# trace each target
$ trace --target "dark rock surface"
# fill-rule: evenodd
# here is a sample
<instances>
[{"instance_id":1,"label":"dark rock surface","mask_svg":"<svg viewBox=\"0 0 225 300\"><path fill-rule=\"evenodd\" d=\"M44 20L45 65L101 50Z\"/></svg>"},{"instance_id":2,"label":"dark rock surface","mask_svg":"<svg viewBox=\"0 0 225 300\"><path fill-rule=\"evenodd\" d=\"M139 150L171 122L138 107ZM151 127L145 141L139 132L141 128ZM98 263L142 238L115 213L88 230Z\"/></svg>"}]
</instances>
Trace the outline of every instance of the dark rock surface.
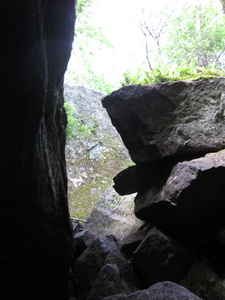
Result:
<instances>
[{"instance_id":1,"label":"dark rock surface","mask_svg":"<svg viewBox=\"0 0 225 300\"><path fill-rule=\"evenodd\" d=\"M105 97L102 102L108 113L114 125L121 136L128 150L133 161L139 163L158 159L164 157L174 155L181 155L203 153L220 150L225 147L224 99L225 78L214 78L210 79L202 79L195 81L181 81L147 85L143 86L139 85L127 86L120 89Z\"/></svg>"},{"instance_id":2,"label":"dark rock surface","mask_svg":"<svg viewBox=\"0 0 225 300\"><path fill-rule=\"evenodd\" d=\"M169 176L173 168L178 162L193 158L193 156L185 156L183 157L169 157L149 162L139 164L131 166L117 174L113 179L114 181L114 188L118 194L122 195L126 195L134 193L140 192L147 187L154 186L152 187L157 187L161 188L165 183Z\"/></svg>"},{"instance_id":3,"label":"dark rock surface","mask_svg":"<svg viewBox=\"0 0 225 300\"><path fill-rule=\"evenodd\" d=\"M64 151L66 118L63 106L63 77L70 55L74 33L75 7L74 0L17 0L13 1L1 1L0 8L0 36L1 40L0 55L0 174L1 179L0 200L0 233L1 237L0 260L0 299L66 299L68 294L69 267L71 263L72 251L72 238L67 201L67 183Z\"/></svg>"},{"instance_id":4,"label":"dark rock surface","mask_svg":"<svg viewBox=\"0 0 225 300\"><path fill-rule=\"evenodd\" d=\"M121 135L123 141L136 165L124 170L114 177L114 188L121 195L137 193L135 200L135 215L145 222L143 230L124 238L120 243L122 252L130 259L140 286L145 289L154 283L167 280L182 284L205 300L224 299L225 249L225 184L224 104L225 97L224 90L225 78L216 78L147 85L143 86L139 85L125 87L104 98L103 105L107 110L113 124ZM149 289L130 295L113 296L105 299L146 299L169 299L168 294L164 295L162 285L159 290L161 296L147 293ZM182 295L174 294L171 299L182 299ZM204 259L204 264L194 261L198 259ZM187 295L183 299L189 299Z\"/></svg>"},{"instance_id":5,"label":"dark rock surface","mask_svg":"<svg viewBox=\"0 0 225 300\"><path fill-rule=\"evenodd\" d=\"M140 286L143 288L147 288L153 284L158 282L165 281L179 282L183 278L190 267L194 262L197 258L196 251L187 245L183 245L168 237L161 232L157 228L153 228L148 231L146 236L138 247L135 251L133 257L132 264L134 268L135 273L137 274L140 281Z\"/></svg>"},{"instance_id":6,"label":"dark rock surface","mask_svg":"<svg viewBox=\"0 0 225 300\"><path fill-rule=\"evenodd\" d=\"M77 300L98 300L110 295L119 294L129 294L137 290L138 288L133 276L130 265L124 258L120 251L117 243L114 237L110 236L102 237L94 241L89 248L85 250L75 262L73 266L74 274L74 295Z\"/></svg>"},{"instance_id":7,"label":"dark rock surface","mask_svg":"<svg viewBox=\"0 0 225 300\"><path fill-rule=\"evenodd\" d=\"M74 246L75 252L74 257L75 259L79 257L87 248L87 247L91 245L92 243L97 237L93 235L87 230L81 230L81 231L75 234L74 237Z\"/></svg>"},{"instance_id":8,"label":"dark rock surface","mask_svg":"<svg viewBox=\"0 0 225 300\"><path fill-rule=\"evenodd\" d=\"M121 295L103 298L103 300L182 300L202 300L197 296L195 295L185 288L171 282L161 282L156 284L145 290L142 290L130 295Z\"/></svg>"},{"instance_id":9,"label":"dark rock surface","mask_svg":"<svg viewBox=\"0 0 225 300\"><path fill-rule=\"evenodd\" d=\"M144 220L148 220L153 222L171 234L173 233L182 238L188 239L195 242L205 242L210 241L224 224L225 216L225 203L224 199L225 191L225 150L214 153L208 154L204 157L179 163L174 167L165 185L158 189L154 185L146 190L138 194L135 201L135 212L136 216Z\"/></svg>"},{"instance_id":10,"label":"dark rock surface","mask_svg":"<svg viewBox=\"0 0 225 300\"><path fill-rule=\"evenodd\" d=\"M140 244L145 237L147 233L147 229L143 228L135 232L123 237L119 243L122 253L126 255L126 257L132 257L132 256L134 252Z\"/></svg>"},{"instance_id":11,"label":"dark rock surface","mask_svg":"<svg viewBox=\"0 0 225 300\"><path fill-rule=\"evenodd\" d=\"M224 300L225 290L225 279L217 274L202 260L203 261L197 261L190 269L185 277L180 283L183 286L187 288L200 297L205 300Z\"/></svg>"}]
</instances>

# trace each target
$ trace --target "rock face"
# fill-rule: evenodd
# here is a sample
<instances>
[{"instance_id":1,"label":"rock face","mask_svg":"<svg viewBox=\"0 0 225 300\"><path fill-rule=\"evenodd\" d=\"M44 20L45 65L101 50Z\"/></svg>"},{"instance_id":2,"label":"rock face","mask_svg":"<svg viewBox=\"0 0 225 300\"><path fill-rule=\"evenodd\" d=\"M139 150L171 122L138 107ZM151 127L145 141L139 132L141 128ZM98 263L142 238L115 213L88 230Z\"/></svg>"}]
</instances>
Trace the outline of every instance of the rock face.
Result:
<instances>
[{"instance_id":1,"label":"rock face","mask_svg":"<svg viewBox=\"0 0 225 300\"><path fill-rule=\"evenodd\" d=\"M67 185L64 150L66 118L63 106L63 77L70 55L74 33L75 7L75 0L41 0L17 1L2 1L0 5L0 35L1 39L0 60L0 94L0 166L1 178L0 201L1 242L0 257L0 299L66 299L68 294L69 267L71 263L72 251L72 233L70 225L67 201Z\"/></svg>"},{"instance_id":2,"label":"rock face","mask_svg":"<svg viewBox=\"0 0 225 300\"><path fill-rule=\"evenodd\" d=\"M100 92L87 88L83 86L74 86L69 83L71 82L65 82L64 89L64 94L66 102L73 106L74 110L74 115L79 121L84 123L87 127L92 128L98 127L99 130L98 135L104 131L115 136L119 136L118 135L117 131L111 126L111 122L105 110L101 105L101 101L106 95Z\"/></svg>"},{"instance_id":3,"label":"rock face","mask_svg":"<svg viewBox=\"0 0 225 300\"><path fill-rule=\"evenodd\" d=\"M157 84L153 84L144 86L138 85L124 87L103 98L103 105L107 110L114 126L116 127L129 151L130 155L134 162L139 163L158 159L164 157L174 155L182 156L188 154L205 153L220 150L225 147L225 131L224 114L225 96L224 92L225 86L225 78L218 78L214 79L203 79L195 81L181 81Z\"/></svg>"},{"instance_id":4,"label":"rock face","mask_svg":"<svg viewBox=\"0 0 225 300\"><path fill-rule=\"evenodd\" d=\"M86 219L89 215L95 204L112 183L112 176L131 163L128 153L124 146L118 133L112 125L107 113L101 104L101 100L105 95L99 92L80 86L72 86L66 83L64 91L65 95L65 100L74 110L73 116L77 119L80 124L86 126L86 132L79 132L74 130L75 139L68 140L66 144L66 156L68 180L68 193L70 213L73 217L78 218Z\"/></svg>"}]
</instances>

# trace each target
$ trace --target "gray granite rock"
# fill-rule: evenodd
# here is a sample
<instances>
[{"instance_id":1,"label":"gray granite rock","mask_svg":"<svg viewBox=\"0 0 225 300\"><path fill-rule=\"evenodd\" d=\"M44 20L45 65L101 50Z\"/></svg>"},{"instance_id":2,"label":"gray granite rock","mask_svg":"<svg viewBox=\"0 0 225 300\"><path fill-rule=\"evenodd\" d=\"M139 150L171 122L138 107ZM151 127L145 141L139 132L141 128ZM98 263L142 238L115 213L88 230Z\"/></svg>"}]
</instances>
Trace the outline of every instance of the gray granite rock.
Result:
<instances>
[{"instance_id":1,"label":"gray granite rock","mask_svg":"<svg viewBox=\"0 0 225 300\"><path fill-rule=\"evenodd\" d=\"M147 221L152 221L168 233L186 239L196 242L206 242L211 240L217 233L224 224L225 216L225 203L224 199L225 189L225 150L216 153L212 153L200 158L189 161L180 162L175 166L166 182L163 186L152 186L140 192L135 199L135 213L137 217Z\"/></svg>"},{"instance_id":2,"label":"gray granite rock","mask_svg":"<svg viewBox=\"0 0 225 300\"><path fill-rule=\"evenodd\" d=\"M73 292L77 300L98 300L110 295L119 294L129 294L137 290L138 288L133 276L130 264L124 258L114 237L112 235L97 239L83 252L75 262L73 266L74 273Z\"/></svg>"},{"instance_id":3,"label":"gray granite rock","mask_svg":"<svg viewBox=\"0 0 225 300\"><path fill-rule=\"evenodd\" d=\"M208 264L204 261L197 261L190 269L185 277L180 283L183 286L187 288L194 293L200 297L205 300L224 300L225 296L225 280L224 275L220 276L213 271Z\"/></svg>"},{"instance_id":4,"label":"gray granite rock","mask_svg":"<svg viewBox=\"0 0 225 300\"><path fill-rule=\"evenodd\" d=\"M179 282L183 278L190 267L197 259L196 251L192 248L187 245L182 244L178 242L173 239L168 237L156 228L151 228L148 232L147 236L143 240L134 253L132 263L134 270L138 277L142 288L147 288L153 284L162 281L168 281Z\"/></svg>"},{"instance_id":5,"label":"gray granite rock","mask_svg":"<svg viewBox=\"0 0 225 300\"><path fill-rule=\"evenodd\" d=\"M224 120L225 94L225 78L219 77L217 78L201 79L194 81L189 80L146 85L142 86L138 85L127 86L120 89L105 97L102 102L108 113L114 125L121 136L125 145L128 149L131 157L135 163L145 162L172 155L178 155L180 156L188 154L203 153L220 150L225 147L225 124Z\"/></svg>"},{"instance_id":6,"label":"gray granite rock","mask_svg":"<svg viewBox=\"0 0 225 300\"><path fill-rule=\"evenodd\" d=\"M197 296L195 295L185 288L174 283L170 282L161 282L156 284L145 290L141 290L133 294L127 295L120 295L103 298L102 300L182 300L202 300Z\"/></svg>"},{"instance_id":7,"label":"gray granite rock","mask_svg":"<svg viewBox=\"0 0 225 300\"><path fill-rule=\"evenodd\" d=\"M113 234L117 239L121 239L124 236L136 231L140 226L144 223L134 215L134 195L124 196L119 196L115 191L111 185L102 195L101 197L94 207L84 226L87 229L94 234L99 236Z\"/></svg>"}]
</instances>

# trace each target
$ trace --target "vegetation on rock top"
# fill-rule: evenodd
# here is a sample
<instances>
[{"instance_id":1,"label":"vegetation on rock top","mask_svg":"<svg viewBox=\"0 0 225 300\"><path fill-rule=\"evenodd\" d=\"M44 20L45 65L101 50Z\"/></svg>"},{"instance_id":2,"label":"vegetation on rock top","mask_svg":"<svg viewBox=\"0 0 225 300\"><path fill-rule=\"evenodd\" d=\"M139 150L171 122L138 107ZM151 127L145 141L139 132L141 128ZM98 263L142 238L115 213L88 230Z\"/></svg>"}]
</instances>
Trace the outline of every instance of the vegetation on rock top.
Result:
<instances>
[{"instance_id":1,"label":"vegetation on rock top","mask_svg":"<svg viewBox=\"0 0 225 300\"><path fill-rule=\"evenodd\" d=\"M121 82L122 86L134 84L143 84L143 85L147 84L165 82L177 81L190 79L191 80L197 80L203 78L210 78L219 76L224 77L225 73L218 70L210 67L204 68L200 68L192 69L191 66L182 67L182 68L177 67L172 69L167 66L163 67L162 66L151 71L143 71L140 67L135 74L131 74L128 69L123 75L124 79Z\"/></svg>"},{"instance_id":2,"label":"vegetation on rock top","mask_svg":"<svg viewBox=\"0 0 225 300\"><path fill-rule=\"evenodd\" d=\"M223 2L218 0L200 0L196 2L169 0L156 2L153 8L148 2L140 1L136 6L136 11L135 18L136 28L139 33L136 43L141 51L139 55L135 54L136 49L131 48L127 49L127 56L137 57L138 61L139 67L135 68L132 64L127 65L123 71L117 73L110 82L107 78L107 69L100 74L98 70L100 63L96 65L97 55L104 50L104 55L108 56L108 61L112 60L112 56L117 46L113 43L113 39L104 29L104 25L96 21L101 18L96 18L102 0L77 0L77 9L76 38L75 52L71 57L75 56L76 68L75 72L70 66L68 71L75 84L81 84L94 89L109 93L113 90L120 88L121 85L134 84L138 83L143 84L190 79L195 80L202 77L219 76L224 76L225 68L225 16ZM124 22L127 22L124 15ZM115 69L119 69L119 65Z\"/></svg>"}]
</instances>

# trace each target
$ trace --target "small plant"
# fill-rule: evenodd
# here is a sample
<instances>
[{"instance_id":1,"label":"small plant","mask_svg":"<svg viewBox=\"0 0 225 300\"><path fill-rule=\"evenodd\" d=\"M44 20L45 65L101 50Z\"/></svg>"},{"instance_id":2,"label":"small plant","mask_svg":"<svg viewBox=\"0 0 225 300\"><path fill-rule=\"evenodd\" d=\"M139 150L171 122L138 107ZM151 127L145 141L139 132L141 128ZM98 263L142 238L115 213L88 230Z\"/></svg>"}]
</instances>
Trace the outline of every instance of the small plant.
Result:
<instances>
[{"instance_id":1,"label":"small plant","mask_svg":"<svg viewBox=\"0 0 225 300\"><path fill-rule=\"evenodd\" d=\"M151 71L145 71L140 68L138 68L135 74L132 74L128 71L124 72L123 79L121 82L122 86L130 85L135 84L147 84L165 82L183 80L190 79L194 80L202 78L206 78L220 76L225 76L225 74L218 70L214 66L210 66L205 68L194 68L192 64L188 65L185 65L181 67L170 67L169 65L161 66L157 67Z\"/></svg>"},{"instance_id":2,"label":"small plant","mask_svg":"<svg viewBox=\"0 0 225 300\"><path fill-rule=\"evenodd\" d=\"M87 135L91 133L91 130L85 125L78 121L78 119L74 118L74 111L73 106L67 103L64 103L64 107L67 115L67 123L66 132L67 140L72 139L79 140L86 137Z\"/></svg>"}]
</instances>

